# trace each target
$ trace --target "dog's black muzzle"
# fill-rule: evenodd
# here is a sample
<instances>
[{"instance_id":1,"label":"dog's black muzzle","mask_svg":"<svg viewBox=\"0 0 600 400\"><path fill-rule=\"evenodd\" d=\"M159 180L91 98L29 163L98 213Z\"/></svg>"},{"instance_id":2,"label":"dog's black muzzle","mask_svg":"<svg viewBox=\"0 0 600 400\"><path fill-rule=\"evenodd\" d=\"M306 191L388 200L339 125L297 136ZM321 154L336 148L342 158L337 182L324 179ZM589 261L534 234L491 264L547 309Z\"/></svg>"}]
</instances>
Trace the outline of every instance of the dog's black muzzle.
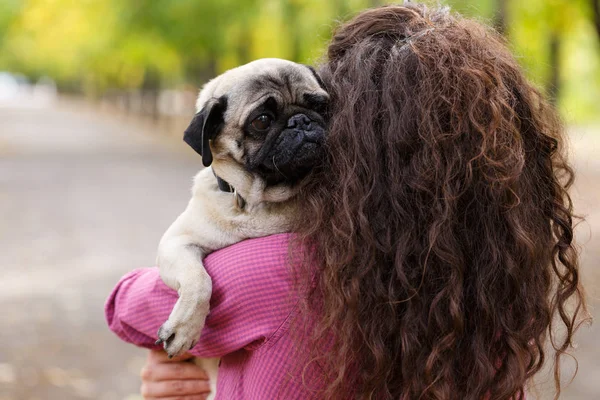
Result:
<instances>
[{"instance_id":1,"label":"dog's black muzzle","mask_svg":"<svg viewBox=\"0 0 600 400\"><path fill-rule=\"evenodd\" d=\"M325 129L322 123L310 118L304 114L297 114L289 118L286 127L275 140L258 167L270 183L285 181L294 181L303 177L322 160L324 154L323 145L325 137Z\"/></svg>"}]
</instances>

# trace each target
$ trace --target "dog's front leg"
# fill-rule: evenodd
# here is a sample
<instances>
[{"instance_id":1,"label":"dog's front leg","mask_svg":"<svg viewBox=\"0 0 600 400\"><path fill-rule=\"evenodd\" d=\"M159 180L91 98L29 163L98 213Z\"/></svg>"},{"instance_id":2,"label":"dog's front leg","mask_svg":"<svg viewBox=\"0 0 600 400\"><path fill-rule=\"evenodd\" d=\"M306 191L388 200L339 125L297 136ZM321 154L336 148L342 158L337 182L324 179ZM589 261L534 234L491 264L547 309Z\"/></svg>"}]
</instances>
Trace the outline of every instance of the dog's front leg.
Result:
<instances>
[{"instance_id":1,"label":"dog's front leg","mask_svg":"<svg viewBox=\"0 0 600 400\"><path fill-rule=\"evenodd\" d=\"M201 261L205 254L199 246L192 243L191 239L185 235L172 235L171 228L161 240L157 259L161 276L165 284L178 292L179 297L168 319L160 328L158 332L158 343L162 342L167 353L171 357L184 353L193 347L199 339L201 330L204 326L206 317L209 311L209 303L212 291L212 282Z\"/></svg>"}]
</instances>

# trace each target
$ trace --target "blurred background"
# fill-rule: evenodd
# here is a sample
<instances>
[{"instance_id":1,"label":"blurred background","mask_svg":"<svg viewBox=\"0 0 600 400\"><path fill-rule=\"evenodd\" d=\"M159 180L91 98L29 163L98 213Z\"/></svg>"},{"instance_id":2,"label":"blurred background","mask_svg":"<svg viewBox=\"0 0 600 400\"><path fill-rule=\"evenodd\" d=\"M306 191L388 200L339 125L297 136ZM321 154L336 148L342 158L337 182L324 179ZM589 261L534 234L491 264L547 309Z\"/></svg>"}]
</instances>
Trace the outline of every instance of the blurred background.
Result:
<instances>
[{"instance_id":1,"label":"blurred background","mask_svg":"<svg viewBox=\"0 0 600 400\"><path fill-rule=\"evenodd\" d=\"M181 134L194 112L193 105L199 88L208 79L229 68L262 57L281 57L312 64L318 63L334 27L362 9L388 2L369 0L0 0L0 353L0 400L32 399L139 399L139 374L146 352L120 342L104 325L103 303L120 276L135 268L153 265L158 239L188 201L191 178L202 164L194 152L182 144ZM600 0L442 0L454 10L494 26L506 35L515 54L529 76L555 102L568 126L578 178L573 194L578 212L587 219L578 226L578 241L582 249L583 271L592 314L600 303L600 238L600 20ZM562 399L600 399L600 330L595 326L582 328L578 337L579 374L563 392ZM541 375L532 398L549 399L551 375ZM565 360L565 384L576 366L572 360Z\"/></svg>"}]
</instances>

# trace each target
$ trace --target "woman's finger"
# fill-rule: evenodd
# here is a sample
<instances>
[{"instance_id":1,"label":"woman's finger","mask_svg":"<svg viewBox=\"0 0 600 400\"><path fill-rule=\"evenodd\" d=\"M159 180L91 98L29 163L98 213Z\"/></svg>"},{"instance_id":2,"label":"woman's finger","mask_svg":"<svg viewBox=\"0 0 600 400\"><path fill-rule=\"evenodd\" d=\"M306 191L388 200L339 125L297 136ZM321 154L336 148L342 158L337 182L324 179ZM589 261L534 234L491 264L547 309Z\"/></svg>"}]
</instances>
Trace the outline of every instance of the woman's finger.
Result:
<instances>
[{"instance_id":1,"label":"woman's finger","mask_svg":"<svg viewBox=\"0 0 600 400\"><path fill-rule=\"evenodd\" d=\"M176 380L198 379L199 380L208 380L208 375L202 368L192 363L179 361L179 362L152 364L146 364L141 371L141 378L144 380L153 381Z\"/></svg>"},{"instance_id":2,"label":"woman's finger","mask_svg":"<svg viewBox=\"0 0 600 400\"><path fill-rule=\"evenodd\" d=\"M167 353L163 350L150 350L148 355L148 359L147 359L149 363L163 363L183 361L189 359L194 357L188 353L169 359Z\"/></svg>"},{"instance_id":3,"label":"woman's finger","mask_svg":"<svg viewBox=\"0 0 600 400\"><path fill-rule=\"evenodd\" d=\"M208 396L208 394L194 394L190 396L160 397L144 397L144 400L205 400Z\"/></svg>"},{"instance_id":4,"label":"woman's finger","mask_svg":"<svg viewBox=\"0 0 600 400\"><path fill-rule=\"evenodd\" d=\"M208 394L205 394L201 395L182 396L168 397L144 397L145 400L205 400L208 396Z\"/></svg>"},{"instance_id":5,"label":"woman's finger","mask_svg":"<svg viewBox=\"0 0 600 400\"><path fill-rule=\"evenodd\" d=\"M160 381L156 382L152 381L144 381L141 386L140 390L145 399L155 397L162 398L171 396L176 397L206 394L210 393L210 387L208 381L204 380L173 380L169 381Z\"/></svg>"}]
</instances>

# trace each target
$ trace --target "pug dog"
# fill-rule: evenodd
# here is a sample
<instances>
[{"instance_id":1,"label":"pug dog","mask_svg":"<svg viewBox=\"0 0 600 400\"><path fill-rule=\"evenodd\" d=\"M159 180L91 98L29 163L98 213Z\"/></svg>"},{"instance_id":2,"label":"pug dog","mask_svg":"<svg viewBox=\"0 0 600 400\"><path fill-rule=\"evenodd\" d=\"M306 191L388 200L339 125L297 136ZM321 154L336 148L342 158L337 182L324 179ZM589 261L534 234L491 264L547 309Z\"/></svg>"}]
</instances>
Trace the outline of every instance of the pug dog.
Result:
<instances>
[{"instance_id":1,"label":"pug dog","mask_svg":"<svg viewBox=\"0 0 600 400\"><path fill-rule=\"evenodd\" d=\"M200 92L196 105L197 111L184 135L185 142L201 155L204 167L194 178L192 197L185 210L166 231L159 244L157 262L161 277L165 284L178 292L179 297L168 319L159 329L157 345L161 343L170 357L187 352L198 341L208 313L212 287L211 279L202 264L203 258L211 252L246 239L287 232L296 214L296 196L309 172L322 159L325 133L325 111L329 97L314 69L304 65L280 59L261 59L228 71L208 82Z\"/></svg>"}]
</instances>

